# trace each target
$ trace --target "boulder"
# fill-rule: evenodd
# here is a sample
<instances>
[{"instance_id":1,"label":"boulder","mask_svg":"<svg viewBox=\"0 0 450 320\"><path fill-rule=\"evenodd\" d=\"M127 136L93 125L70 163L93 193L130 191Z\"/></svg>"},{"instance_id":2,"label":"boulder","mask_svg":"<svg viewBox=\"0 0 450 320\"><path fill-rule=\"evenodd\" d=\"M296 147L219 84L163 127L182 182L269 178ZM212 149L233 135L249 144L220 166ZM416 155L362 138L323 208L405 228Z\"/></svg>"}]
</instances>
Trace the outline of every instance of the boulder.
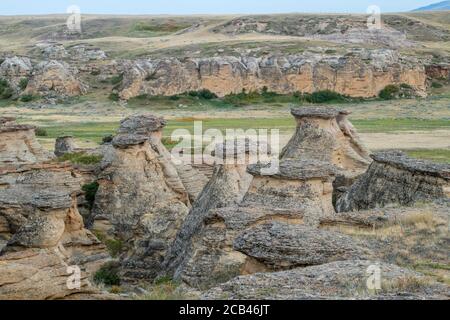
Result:
<instances>
[{"instance_id":1,"label":"boulder","mask_svg":"<svg viewBox=\"0 0 450 320\"><path fill-rule=\"evenodd\" d=\"M73 136L61 136L57 138L55 142L55 147L54 154L58 157L62 156L67 153L72 153L78 149L75 143Z\"/></svg>"},{"instance_id":2,"label":"boulder","mask_svg":"<svg viewBox=\"0 0 450 320\"><path fill-rule=\"evenodd\" d=\"M377 261L361 260L345 260L314 266L273 273L262 273L240 276L207 291L202 294L201 299L258 300L276 300L343 299L406 300L429 299L448 299L448 289L445 285L431 281L421 274L407 269ZM369 277L374 275L375 268L379 268L381 287L378 291L367 286L368 282L373 283Z\"/></svg>"},{"instance_id":3,"label":"boulder","mask_svg":"<svg viewBox=\"0 0 450 320\"><path fill-rule=\"evenodd\" d=\"M43 61L36 65L33 71L33 75L25 91L28 94L35 94L43 96L59 95L60 96L76 96L81 95L87 92L87 86L80 81L77 77L78 70L75 68L68 65L67 63L55 60L51 60L47 61Z\"/></svg>"},{"instance_id":4,"label":"boulder","mask_svg":"<svg viewBox=\"0 0 450 320\"><path fill-rule=\"evenodd\" d=\"M339 212L351 211L368 209L390 205L397 205L408 206L420 201L431 201L437 199L448 199L450 196L450 166L446 164L439 164L428 161L410 158L401 151L390 151L386 152L382 152L372 155L374 161L370 166L366 173L359 178L349 189L346 193L337 200L336 209Z\"/></svg>"}]
</instances>

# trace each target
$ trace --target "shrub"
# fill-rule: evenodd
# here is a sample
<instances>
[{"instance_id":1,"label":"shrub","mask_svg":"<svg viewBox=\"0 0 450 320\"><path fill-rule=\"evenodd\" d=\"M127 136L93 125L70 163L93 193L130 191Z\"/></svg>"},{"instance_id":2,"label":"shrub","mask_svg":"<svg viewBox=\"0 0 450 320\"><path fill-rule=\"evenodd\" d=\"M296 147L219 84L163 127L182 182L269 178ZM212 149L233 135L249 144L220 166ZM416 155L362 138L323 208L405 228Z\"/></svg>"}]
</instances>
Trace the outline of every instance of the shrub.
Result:
<instances>
[{"instance_id":1,"label":"shrub","mask_svg":"<svg viewBox=\"0 0 450 320\"><path fill-rule=\"evenodd\" d=\"M0 99L8 99L12 97L14 93L7 80L3 79L0 78Z\"/></svg>"},{"instance_id":2,"label":"shrub","mask_svg":"<svg viewBox=\"0 0 450 320\"><path fill-rule=\"evenodd\" d=\"M60 162L70 161L71 163L78 164L88 165L95 164L99 163L102 159L102 155L88 155L82 152L78 152L74 153L67 153L57 159Z\"/></svg>"},{"instance_id":3,"label":"shrub","mask_svg":"<svg viewBox=\"0 0 450 320\"><path fill-rule=\"evenodd\" d=\"M202 99L209 100L216 98L217 98L217 95L211 92L211 91L207 89L203 89L198 92L198 97Z\"/></svg>"},{"instance_id":4,"label":"shrub","mask_svg":"<svg viewBox=\"0 0 450 320\"><path fill-rule=\"evenodd\" d=\"M20 101L25 102L29 102L33 100L34 99L33 95L29 94L24 94L26 95L22 95L20 98Z\"/></svg>"},{"instance_id":5,"label":"shrub","mask_svg":"<svg viewBox=\"0 0 450 320\"><path fill-rule=\"evenodd\" d=\"M111 286L117 286L121 283L119 275L119 269L117 264L112 262L104 264L95 274L94 277L94 282L98 284L103 284Z\"/></svg>"},{"instance_id":6,"label":"shrub","mask_svg":"<svg viewBox=\"0 0 450 320\"><path fill-rule=\"evenodd\" d=\"M28 82L29 82L28 78L22 78L19 83L19 87L22 91L23 90L28 86Z\"/></svg>"},{"instance_id":7,"label":"shrub","mask_svg":"<svg viewBox=\"0 0 450 320\"><path fill-rule=\"evenodd\" d=\"M400 91L400 88L396 85L387 85L386 87L379 92L379 98L383 99L384 100L389 100L393 99L397 97Z\"/></svg>"},{"instance_id":8,"label":"shrub","mask_svg":"<svg viewBox=\"0 0 450 320\"><path fill-rule=\"evenodd\" d=\"M91 183L83 185L81 190L85 192L85 198L88 203L89 208L92 208L95 200L95 196L98 190L99 186L99 185L96 181Z\"/></svg>"},{"instance_id":9,"label":"shrub","mask_svg":"<svg viewBox=\"0 0 450 320\"><path fill-rule=\"evenodd\" d=\"M310 103L317 103L336 102L342 102L346 100L346 97L336 92L329 90L323 90L321 91L317 91L311 94L303 94L300 99Z\"/></svg>"},{"instance_id":10,"label":"shrub","mask_svg":"<svg viewBox=\"0 0 450 320\"><path fill-rule=\"evenodd\" d=\"M110 83L114 85L116 85L122 82L123 78L123 74L121 74L116 76L115 76L110 79Z\"/></svg>"},{"instance_id":11,"label":"shrub","mask_svg":"<svg viewBox=\"0 0 450 320\"><path fill-rule=\"evenodd\" d=\"M116 102L120 100L119 94L117 93L112 93L108 96L109 100L113 101L117 101Z\"/></svg>"},{"instance_id":12,"label":"shrub","mask_svg":"<svg viewBox=\"0 0 450 320\"><path fill-rule=\"evenodd\" d=\"M438 89L443 87L443 85L441 83L437 82L433 81L435 82L432 82L431 87L434 88Z\"/></svg>"},{"instance_id":13,"label":"shrub","mask_svg":"<svg viewBox=\"0 0 450 320\"><path fill-rule=\"evenodd\" d=\"M36 136L43 137L49 136L48 135L47 130L43 128L36 128L35 132Z\"/></svg>"},{"instance_id":14,"label":"shrub","mask_svg":"<svg viewBox=\"0 0 450 320\"><path fill-rule=\"evenodd\" d=\"M123 247L123 244L121 240L111 239L107 239L106 241L105 239L105 244L108 249L109 252L113 258L117 257L121 252Z\"/></svg>"},{"instance_id":15,"label":"shrub","mask_svg":"<svg viewBox=\"0 0 450 320\"><path fill-rule=\"evenodd\" d=\"M106 135L108 136L104 136L102 139L102 142L105 143L111 143L114 137L112 136L114 135Z\"/></svg>"}]
</instances>

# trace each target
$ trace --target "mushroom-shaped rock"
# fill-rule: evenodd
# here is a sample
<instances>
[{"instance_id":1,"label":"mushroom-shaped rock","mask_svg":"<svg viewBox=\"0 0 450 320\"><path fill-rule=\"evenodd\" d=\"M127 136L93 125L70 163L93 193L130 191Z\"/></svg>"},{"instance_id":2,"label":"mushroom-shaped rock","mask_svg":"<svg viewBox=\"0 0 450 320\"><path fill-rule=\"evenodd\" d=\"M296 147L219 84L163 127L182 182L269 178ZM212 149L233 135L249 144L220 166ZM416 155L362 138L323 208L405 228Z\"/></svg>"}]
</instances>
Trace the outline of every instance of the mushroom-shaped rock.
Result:
<instances>
[{"instance_id":1,"label":"mushroom-shaped rock","mask_svg":"<svg viewBox=\"0 0 450 320\"><path fill-rule=\"evenodd\" d=\"M11 165L30 164L50 160L53 156L43 148L37 141L35 135L35 127L30 125L16 123L15 118L9 117L0 117L0 165Z\"/></svg>"},{"instance_id":2,"label":"mushroom-shaped rock","mask_svg":"<svg viewBox=\"0 0 450 320\"><path fill-rule=\"evenodd\" d=\"M388 151L377 153L372 155L373 161L366 173L359 178L349 189L346 193L339 198L336 203L336 211L343 212L367 209L385 206L389 204L412 205L419 201L431 201L437 199L448 199L450 196L450 165L446 164L438 164L430 161L414 159L409 157L401 151Z\"/></svg>"}]
</instances>

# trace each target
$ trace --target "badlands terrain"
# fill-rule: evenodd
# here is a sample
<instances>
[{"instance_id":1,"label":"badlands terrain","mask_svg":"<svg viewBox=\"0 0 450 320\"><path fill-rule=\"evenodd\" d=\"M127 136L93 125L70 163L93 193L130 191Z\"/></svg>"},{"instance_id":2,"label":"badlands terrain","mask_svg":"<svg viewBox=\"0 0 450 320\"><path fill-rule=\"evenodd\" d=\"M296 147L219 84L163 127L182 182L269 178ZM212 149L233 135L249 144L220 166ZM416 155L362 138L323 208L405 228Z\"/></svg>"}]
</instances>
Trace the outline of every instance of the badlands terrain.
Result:
<instances>
[{"instance_id":1,"label":"badlands terrain","mask_svg":"<svg viewBox=\"0 0 450 320\"><path fill-rule=\"evenodd\" d=\"M450 16L447 11L383 15L381 28L368 29L365 15L161 16L82 16L81 32L68 31L65 15L0 17L0 299L449 299L450 94ZM175 129L193 130L194 122L201 122L205 129L279 129L282 149L270 159L279 161L279 171L266 175L268 164L255 161L252 154L261 144L246 138L235 151L220 143L214 147L214 163L174 163L170 151L178 142L170 137ZM368 270L380 268L380 286L367 286ZM244 163L220 163L224 155L245 158ZM80 270L79 282L70 283Z\"/></svg>"}]
</instances>

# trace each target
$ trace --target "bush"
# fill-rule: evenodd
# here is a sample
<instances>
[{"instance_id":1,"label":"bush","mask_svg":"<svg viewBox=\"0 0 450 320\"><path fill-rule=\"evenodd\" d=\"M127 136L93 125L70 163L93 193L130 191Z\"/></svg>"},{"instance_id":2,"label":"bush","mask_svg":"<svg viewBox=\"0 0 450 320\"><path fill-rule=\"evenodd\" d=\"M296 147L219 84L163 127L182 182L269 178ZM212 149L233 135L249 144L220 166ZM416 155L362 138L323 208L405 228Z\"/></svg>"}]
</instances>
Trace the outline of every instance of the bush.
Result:
<instances>
[{"instance_id":1,"label":"bush","mask_svg":"<svg viewBox=\"0 0 450 320\"><path fill-rule=\"evenodd\" d=\"M203 89L199 91L198 92L198 97L202 99L209 100L216 98L217 98L217 95L211 92L211 91L207 89Z\"/></svg>"},{"instance_id":2,"label":"bush","mask_svg":"<svg viewBox=\"0 0 450 320\"><path fill-rule=\"evenodd\" d=\"M67 153L57 159L60 162L70 161L72 163L77 164L90 165L99 163L102 159L102 156L98 155L88 155L82 152L78 152L74 153Z\"/></svg>"},{"instance_id":3,"label":"bush","mask_svg":"<svg viewBox=\"0 0 450 320\"><path fill-rule=\"evenodd\" d=\"M104 265L95 273L94 278L94 282L97 284L103 284L111 286L116 286L120 285L121 281L119 275L119 269L117 264L112 262L111 262Z\"/></svg>"},{"instance_id":4,"label":"bush","mask_svg":"<svg viewBox=\"0 0 450 320\"><path fill-rule=\"evenodd\" d=\"M85 193L85 198L88 203L89 208L93 209L92 208L95 200L95 196L98 190L99 186L99 185L96 181L82 186L82 191L86 192Z\"/></svg>"},{"instance_id":5,"label":"bush","mask_svg":"<svg viewBox=\"0 0 450 320\"><path fill-rule=\"evenodd\" d=\"M24 94L26 95L22 95L20 98L20 101L25 102L29 102L33 100L34 99L33 95L29 94Z\"/></svg>"},{"instance_id":6,"label":"bush","mask_svg":"<svg viewBox=\"0 0 450 320\"><path fill-rule=\"evenodd\" d=\"M106 135L108 136L104 136L102 139L102 143L111 143L114 137L113 135Z\"/></svg>"},{"instance_id":7,"label":"bush","mask_svg":"<svg viewBox=\"0 0 450 320\"><path fill-rule=\"evenodd\" d=\"M108 249L109 252L113 258L117 257L122 251L123 247L123 244L121 240L111 239L107 239L106 241L105 239L105 244Z\"/></svg>"},{"instance_id":8,"label":"bush","mask_svg":"<svg viewBox=\"0 0 450 320\"><path fill-rule=\"evenodd\" d=\"M19 87L22 91L23 90L28 86L28 82L29 82L28 78L22 78L19 83Z\"/></svg>"},{"instance_id":9,"label":"bush","mask_svg":"<svg viewBox=\"0 0 450 320\"><path fill-rule=\"evenodd\" d=\"M0 78L0 99L8 99L12 97L14 93L7 80L3 79Z\"/></svg>"},{"instance_id":10,"label":"bush","mask_svg":"<svg viewBox=\"0 0 450 320\"><path fill-rule=\"evenodd\" d=\"M437 82L432 82L431 87L437 89L442 88L443 86L441 83Z\"/></svg>"},{"instance_id":11,"label":"bush","mask_svg":"<svg viewBox=\"0 0 450 320\"><path fill-rule=\"evenodd\" d=\"M47 130L43 128L36 128L35 132L36 136L43 137L49 136L48 135Z\"/></svg>"},{"instance_id":12,"label":"bush","mask_svg":"<svg viewBox=\"0 0 450 320\"><path fill-rule=\"evenodd\" d=\"M393 99L397 97L400 91L400 88L396 85L387 85L384 89L379 92L379 98L385 100L389 100Z\"/></svg>"},{"instance_id":13,"label":"bush","mask_svg":"<svg viewBox=\"0 0 450 320\"><path fill-rule=\"evenodd\" d=\"M116 102L120 100L119 94L117 93L112 93L107 97L112 101L116 101Z\"/></svg>"},{"instance_id":14,"label":"bush","mask_svg":"<svg viewBox=\"0 0 450 320\"><path fill-rule=\"evenodd\" d=\"M121 74L116 76L115 76L110 79L110 83L114 85L116 85L122 82L123 78L123 74Z\"/></svg>"},{"instance_id":15,"label":"bush","mask_svg":"<svg viewBox=\"0 0 450 320\"><path fill-rule=\"evenodd\" d=\"M346 97L336 92L329 90L324 90L320 91L317 91L311 94L304 94L299 98L302 100L311 103L316 103L337 102L342 102L347 100Z\"/></svg>"}]
</instances>

